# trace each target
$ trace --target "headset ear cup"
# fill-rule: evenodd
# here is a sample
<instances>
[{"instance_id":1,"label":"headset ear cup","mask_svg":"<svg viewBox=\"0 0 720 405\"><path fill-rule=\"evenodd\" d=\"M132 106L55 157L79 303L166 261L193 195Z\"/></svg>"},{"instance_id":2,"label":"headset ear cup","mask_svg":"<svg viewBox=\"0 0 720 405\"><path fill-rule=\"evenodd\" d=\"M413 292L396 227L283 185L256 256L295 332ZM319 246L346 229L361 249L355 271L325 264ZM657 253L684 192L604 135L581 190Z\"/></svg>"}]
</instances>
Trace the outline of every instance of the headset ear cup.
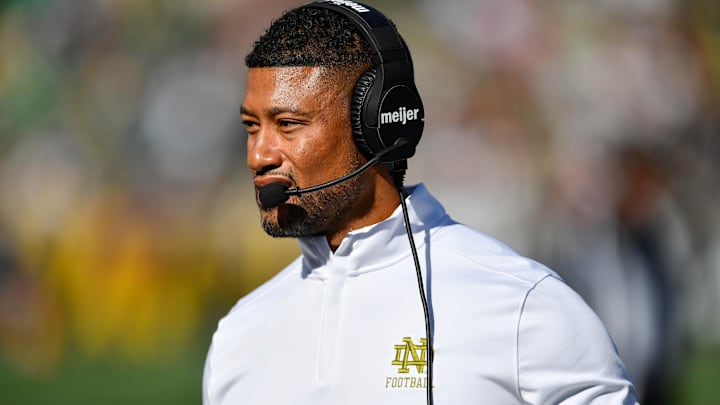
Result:
<instances>
[{"instance_id":1,"label":"headset ear cup","mask_svg":"<svg viewBox=\"0 0 720 405\"><path fill-rule=\"evenodd\" d=\"M357 82L354 88L351 103L351 122L353 137L358 150L368 159L373 158L376 154L367 142L367 135L363 129L363 125L362 118L365 101L375 81L377 73L375 69L371 69L363 74Z\"/></svg>"}]
</instances>

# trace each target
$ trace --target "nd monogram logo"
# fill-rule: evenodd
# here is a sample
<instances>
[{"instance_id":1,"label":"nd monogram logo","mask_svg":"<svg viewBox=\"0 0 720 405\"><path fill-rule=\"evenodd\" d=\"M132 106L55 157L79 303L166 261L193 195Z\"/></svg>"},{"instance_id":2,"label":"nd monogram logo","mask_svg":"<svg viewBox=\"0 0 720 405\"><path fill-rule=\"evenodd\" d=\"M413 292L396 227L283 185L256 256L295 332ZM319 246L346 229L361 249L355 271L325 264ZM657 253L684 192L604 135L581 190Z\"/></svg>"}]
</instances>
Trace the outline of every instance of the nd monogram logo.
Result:
<instances>
[{"instance_id":1,"label":"nd monogram logo","mask_svg":"<svg viewBox=\"0 0 720 405\"><path fill-rule=\"evenodd\" d=\"M420 344L416 345L410 337L405 337L401 340L405 343L399 345L395 345L395 358L392 362L392 365L400 366L398 373L409 373L411 366L415 366L419 374L423 373L423 369L427 364L426 356L427 350L427 340L424 338L420 338Z\"/></svg>"},{"instance_id":2,"label":"nd monogram logo","mask_svg":"<svg viewBox=\"0 0 720 405\"><path fill-rule=\"evenodd\" d=\"M420 338L420 343L416 345L410 337L403 337L402 344L394 345L395 352L395 356L391 364L394 366L399 366L398 374L409 374L413 367L419 376L387 376L385 380L385 388L390 389L414 389L427 387L427 377L423 375L425 367L427 364L427 340L424 338Z\"/></svg>"}]
</instances>

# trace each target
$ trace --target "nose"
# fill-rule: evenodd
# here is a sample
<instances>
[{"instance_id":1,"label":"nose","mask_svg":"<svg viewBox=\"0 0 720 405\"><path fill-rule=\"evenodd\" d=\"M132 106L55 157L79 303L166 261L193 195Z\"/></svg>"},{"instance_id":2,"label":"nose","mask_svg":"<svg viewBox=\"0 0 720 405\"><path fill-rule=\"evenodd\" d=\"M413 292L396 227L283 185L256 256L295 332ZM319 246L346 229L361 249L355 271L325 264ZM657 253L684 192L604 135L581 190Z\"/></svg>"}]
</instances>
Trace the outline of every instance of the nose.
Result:
<instances>
[{"instance_id":1,"label":"nose","mask_svg":"<svg viewBox=\"0 0 720 405\"><path fill-rule=\"evenodd\" d=\"M279 167L282 163L282 154L276 141L276 137L269 131L264 129L260 129L256 133L248 135L247 146L247 166L252 170L253 175L257 176Z\"/></svg>"}]
</instances>

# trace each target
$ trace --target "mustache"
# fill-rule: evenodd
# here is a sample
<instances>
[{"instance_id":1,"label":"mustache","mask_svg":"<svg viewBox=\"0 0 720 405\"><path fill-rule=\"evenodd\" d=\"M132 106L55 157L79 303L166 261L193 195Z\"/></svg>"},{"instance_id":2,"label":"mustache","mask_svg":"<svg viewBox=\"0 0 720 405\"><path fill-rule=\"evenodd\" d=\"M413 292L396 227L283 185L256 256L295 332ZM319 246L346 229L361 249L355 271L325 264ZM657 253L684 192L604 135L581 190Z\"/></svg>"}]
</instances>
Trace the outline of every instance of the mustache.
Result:
<instances>
[{"instance_id":1,"label":"mustache","mask_svg":"<svg viewBox=\"0 0 720 405\"><path fill-rule=\"evenodd\" d=\"M290 180L293 186L297 186L297 182L295 177L293 173L288 171L274 170L269 170L267 171L259 171L253 174L252 178L253 180L259 177L264 176L269 176L284 177Z\"/></svg>"}]
</instances>

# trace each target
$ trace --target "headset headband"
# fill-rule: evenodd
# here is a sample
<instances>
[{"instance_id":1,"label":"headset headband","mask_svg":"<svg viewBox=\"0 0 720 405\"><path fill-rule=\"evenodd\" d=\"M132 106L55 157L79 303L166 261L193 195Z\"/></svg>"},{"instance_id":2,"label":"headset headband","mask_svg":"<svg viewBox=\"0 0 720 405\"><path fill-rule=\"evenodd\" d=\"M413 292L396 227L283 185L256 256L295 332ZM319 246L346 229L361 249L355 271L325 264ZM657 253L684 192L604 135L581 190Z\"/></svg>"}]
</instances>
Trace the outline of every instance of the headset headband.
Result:
<instances>
[{"instance_id":1,"label":"headset headband","mask_svg":"<svg viewBox=\"0 0 720 405\"><path fill-rule=\"evenodd\" d=\"M424 112L422 102L414 83L413 64L408 48L392 23L379 11L369 6L348 0L320 0L301 6L305 8L327 9L347 18L366 39L374 52L372 59L374 68L364 74L356 83L351 108L351 120L354 138L358 147L367 157L378 156L381 163L403 162L414 155L416 146L420 139L424 124ZM400 139L405 145L386 153L387 148L397 144Z\"/></svg>"},{"instance_id":2,"label":"headset headband","mask_svg":"<svg viewBox=\"0 0 720 405\"><path fill-rule=\"evenodd\" d=\"M315 8L322 8L331 10L343 15L352 21L356 27L360 30L375 52L374 58L378 59L373 61L375 65L399 61L407 61L412 65L409 53L405 45L392 24L384 15L374 8L351 1L341 0L321 0L308 4L304 7Z\"/></svg>"}]
</instances>

